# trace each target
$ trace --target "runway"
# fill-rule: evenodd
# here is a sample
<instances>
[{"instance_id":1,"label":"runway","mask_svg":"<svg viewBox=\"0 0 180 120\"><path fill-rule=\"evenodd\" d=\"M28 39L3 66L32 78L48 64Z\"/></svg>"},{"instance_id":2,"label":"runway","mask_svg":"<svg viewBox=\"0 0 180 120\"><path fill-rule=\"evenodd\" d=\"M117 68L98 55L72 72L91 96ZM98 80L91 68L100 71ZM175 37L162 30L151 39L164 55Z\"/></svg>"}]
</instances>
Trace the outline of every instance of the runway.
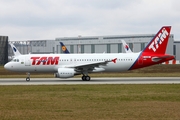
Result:
<instances>
[{"instance_id":1,"label":"runway","mask_svg":"<svg viewBox=\"0 0 180 120\"><path fill-rule=\"evenodd\" d=\"M27 82L26 83L25 78L1 78L0 81L0 85L67 85L84 84L180 84L180 77L125 77L115 78L111 77L113 78L91 78L91 81L83 81L79 78L60 79L56 78L31 78L31 81Z\"/></svg>"}]
</instances>

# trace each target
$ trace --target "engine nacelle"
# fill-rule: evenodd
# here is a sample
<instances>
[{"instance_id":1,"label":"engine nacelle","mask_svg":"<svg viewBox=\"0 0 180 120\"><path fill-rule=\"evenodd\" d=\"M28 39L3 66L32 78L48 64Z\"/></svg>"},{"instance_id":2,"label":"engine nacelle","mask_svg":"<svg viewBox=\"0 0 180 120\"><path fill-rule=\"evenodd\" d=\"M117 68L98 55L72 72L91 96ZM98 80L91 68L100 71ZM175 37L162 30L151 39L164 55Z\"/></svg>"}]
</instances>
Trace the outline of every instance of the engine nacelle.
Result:
<instances>
[{"instance_id":1,"label":"engine nacelle","mask_svg":"<svg viewBox=\"0 0 180 120\"><path fill-rule=\"evenodd\" d=\"M103 68L99 68L95 67L92 72L102 72L106 70Z\"/></svg>"},{"instance_id":2,"label":"engine nacelle","mask_svg":"<svg viewBox=\"0 0 180 120\"><path fill-rule=\"evenodd\" d=\"M70 68L59 68L57 73L56 73L53 75L57 78L69 78L73 77L75 73L74 69Z\"/></svg>"}]
</instances>

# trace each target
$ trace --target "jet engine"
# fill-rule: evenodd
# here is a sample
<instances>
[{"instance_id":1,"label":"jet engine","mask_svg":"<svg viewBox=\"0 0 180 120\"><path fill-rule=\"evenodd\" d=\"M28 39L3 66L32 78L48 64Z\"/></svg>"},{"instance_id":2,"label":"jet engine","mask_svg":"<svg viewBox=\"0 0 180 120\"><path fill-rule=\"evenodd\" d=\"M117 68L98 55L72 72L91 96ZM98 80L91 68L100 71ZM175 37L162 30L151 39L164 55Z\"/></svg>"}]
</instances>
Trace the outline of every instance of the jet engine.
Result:
<instances>
[{"instance_id":1,"label":"jet engine","mask_svg":"<svg viewBox=\"0 0 180 120\"><path fill-rule=\"evenodd\" d=\"M70 68L59 68L57 73L56 73L53 75L57 78L69 78L73 77L75 73L74 69Z\"/></svg>"}]
</instances>

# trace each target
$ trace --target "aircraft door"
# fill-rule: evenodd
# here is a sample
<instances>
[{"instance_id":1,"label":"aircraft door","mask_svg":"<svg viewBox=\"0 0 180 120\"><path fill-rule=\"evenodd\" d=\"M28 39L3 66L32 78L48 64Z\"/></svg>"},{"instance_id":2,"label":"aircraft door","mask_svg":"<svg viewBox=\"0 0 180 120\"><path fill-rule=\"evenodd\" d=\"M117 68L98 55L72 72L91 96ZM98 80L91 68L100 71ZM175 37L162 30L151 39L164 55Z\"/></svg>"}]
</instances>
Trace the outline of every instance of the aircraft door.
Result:
<instances>
[{"instance_id":1,"label":"aircraft door","mask_svg":"<svg viewBox=\"0 0 180 120\"><path fill-rule=\"evenodd\" d=\"M25 57L25 66L31 66L31 64L30 57L26 56L28 57Z\"/></svg>"}]
</instances>

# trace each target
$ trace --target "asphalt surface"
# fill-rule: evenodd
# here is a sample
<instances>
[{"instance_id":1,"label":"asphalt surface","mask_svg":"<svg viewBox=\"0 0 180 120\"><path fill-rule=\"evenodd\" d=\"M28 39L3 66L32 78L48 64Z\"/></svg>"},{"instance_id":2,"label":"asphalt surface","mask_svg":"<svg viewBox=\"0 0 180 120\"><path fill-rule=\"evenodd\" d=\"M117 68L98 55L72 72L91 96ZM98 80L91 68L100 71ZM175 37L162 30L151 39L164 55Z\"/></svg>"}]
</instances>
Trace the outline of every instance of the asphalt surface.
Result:
<instances>
[{"instance_id":1,"label":"asphalt surface","mask_svg":"<svg viewBox=\"0 0 180 120\"><path fill-rule=\"evenodd\" d=\"M79 78L60 79L58 78L30 78L32 79L28 82L24 79L26 78L1 78L0 81L0 85L57 85L61 84L63 85L80 84L180 84L180 77L121 77L119 78L91 78L91 81L83 81Z\"/></svg>"}]
</instances>

